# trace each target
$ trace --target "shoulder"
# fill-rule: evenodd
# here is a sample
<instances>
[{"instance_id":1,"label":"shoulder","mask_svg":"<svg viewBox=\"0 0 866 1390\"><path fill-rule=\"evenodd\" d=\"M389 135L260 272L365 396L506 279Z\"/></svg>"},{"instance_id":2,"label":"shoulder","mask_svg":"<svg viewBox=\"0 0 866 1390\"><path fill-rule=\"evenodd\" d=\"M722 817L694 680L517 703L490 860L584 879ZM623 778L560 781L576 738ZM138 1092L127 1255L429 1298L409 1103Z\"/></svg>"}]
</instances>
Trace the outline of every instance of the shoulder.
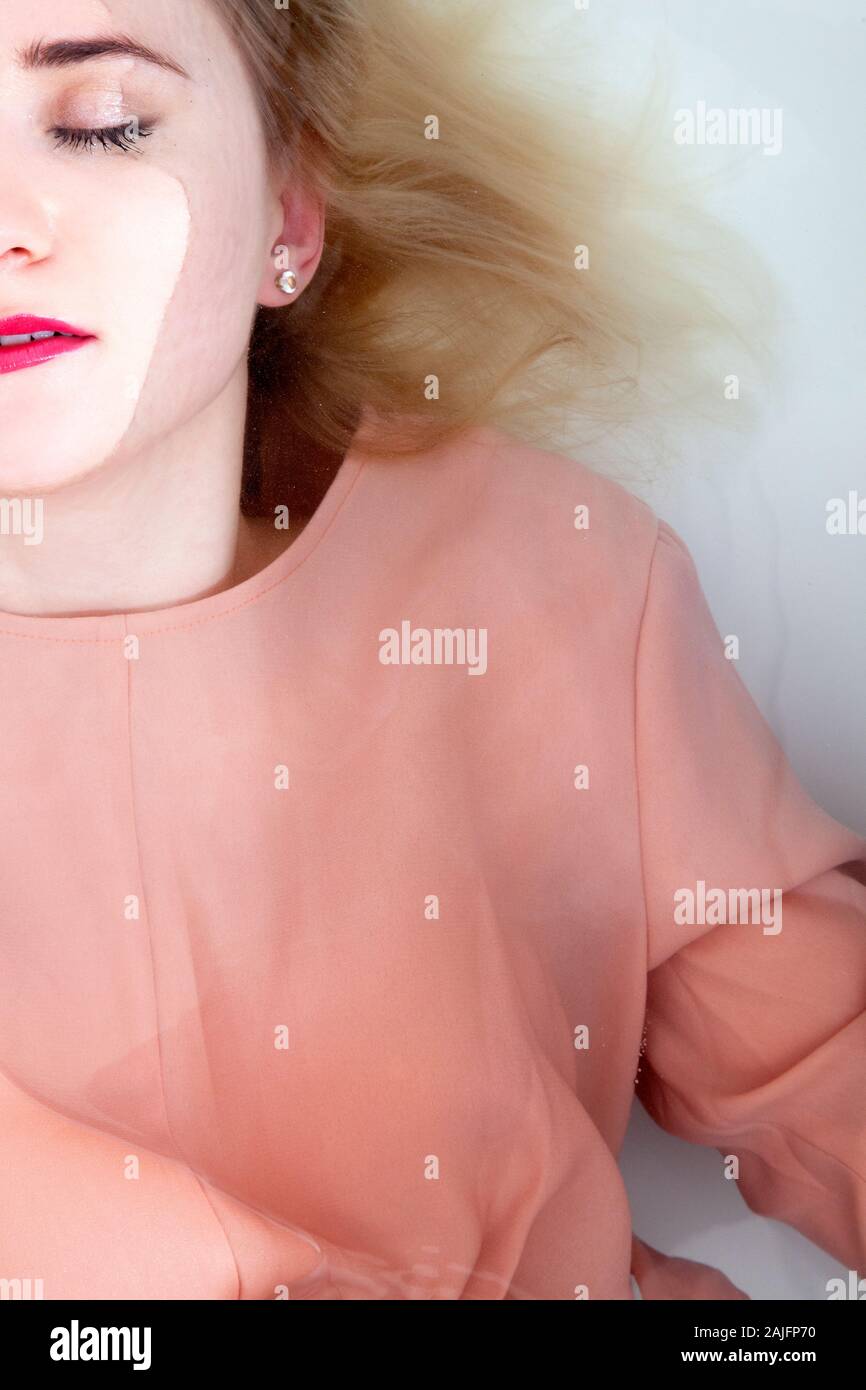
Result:
<instances>
[{"instance_id":1,"label":"shoulder","mask_svg":"<svg viewBox=\"0 0 866 1390\"><path fill-rule=\"evenodd\" d=\"M682 542L645 502L614 479L604 476L566 452L528 443L499 428L485 426L470 429L432 453L436 465L425 471L431 501L427 516L440 544L452 555L470 552L515 596L530 602L532 597L572 605L583 600L608 613L616 603L627 610L642 608L658 542L686 550Z\"/></svg>"}]
</instances>

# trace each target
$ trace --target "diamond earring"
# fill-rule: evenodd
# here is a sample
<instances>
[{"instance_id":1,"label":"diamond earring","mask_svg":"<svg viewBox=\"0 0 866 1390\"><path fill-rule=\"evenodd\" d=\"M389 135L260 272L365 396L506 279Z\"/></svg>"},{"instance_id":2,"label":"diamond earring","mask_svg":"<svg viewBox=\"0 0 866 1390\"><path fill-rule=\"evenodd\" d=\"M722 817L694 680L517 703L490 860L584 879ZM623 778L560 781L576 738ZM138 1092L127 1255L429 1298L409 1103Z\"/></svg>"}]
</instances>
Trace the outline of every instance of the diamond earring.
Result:
<instances>
[{"instance_id":1,"label":"diamond earring","mask_svg":"<svg viewBox=\"0 0 866 1390\"><path fill-rule=\"evenodd\" d=\"M275 284L281 291L287 295L291 295L295 293L297 288L297 276L293 270L288 270L281 273L276 279Z\"/></svg>"}]
</instances>

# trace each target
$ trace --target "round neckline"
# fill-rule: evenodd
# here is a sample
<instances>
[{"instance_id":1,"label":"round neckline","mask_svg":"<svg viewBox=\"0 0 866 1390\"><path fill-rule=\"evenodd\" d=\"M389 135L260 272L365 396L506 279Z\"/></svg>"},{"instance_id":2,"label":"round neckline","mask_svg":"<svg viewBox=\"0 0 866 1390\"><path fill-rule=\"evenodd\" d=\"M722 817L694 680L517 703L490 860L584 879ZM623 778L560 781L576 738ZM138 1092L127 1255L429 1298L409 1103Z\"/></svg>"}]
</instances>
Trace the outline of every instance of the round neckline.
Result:
<instances>
[{"instance_id":1,"label":"round neckline","mask_svg":"<svg viewBox=\"0 0 866 1390\"><path fill-rule=\"evenodd\" d=\"M0 636L12 636L64 643L115 643L119 637L181 630L194 627L231 614L254 603L288 580L319 547L363 471L367 458L357 447L362 431L371 423L367 409L339 467L310 519L296 538L270 563L245 580L228 588L206 596L162 608L98 614L52 616L10 613L0 609Z\"/></svg>"}]
</instances>

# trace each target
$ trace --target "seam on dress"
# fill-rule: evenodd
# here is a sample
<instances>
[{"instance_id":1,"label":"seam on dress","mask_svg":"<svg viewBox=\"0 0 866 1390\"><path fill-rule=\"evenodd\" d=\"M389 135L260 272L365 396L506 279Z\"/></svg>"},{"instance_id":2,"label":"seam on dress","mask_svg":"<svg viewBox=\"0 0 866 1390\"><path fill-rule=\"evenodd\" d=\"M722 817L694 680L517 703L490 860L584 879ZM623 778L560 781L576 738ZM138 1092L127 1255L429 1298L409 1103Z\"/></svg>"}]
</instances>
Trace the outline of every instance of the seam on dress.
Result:
<instances>
[{"instance_id":1,"label":"seam on dress","mask_svg":"<svg viewBox=\"0 0 866 1390\"><path fill-rule=\"evenodd\" d=\"M127 659L126 688L126 725L127 763L130 799L130 809L141 899L144 907L156 1023L156 1037L159 1075L166 1129L175 1148L177 1156L198 1184L218 1225L229 1251L237 1282L236 1300L240 1298L241 1288L241 1278L236 1256L223 1223L202 1184L201 1178L188 1162L172 1130L165 1090L161 1027L152 936L150 926L150 916L145 885L136 804L136 788L133 753L132 724L132 662ZM128 619L124 614L125 636L130 636Z\"/></svg>"},{"instance_id":2,"label":"seam on dress","mask_svg":"<svg viewBox=\"0 0 866 1390\"><path fill-rule=\"evenodd\" d=\"M117 641L117 636L102 638L64 638L45 634L25 633L10 629L1 628L0 635L24 640L45 641L65 644L82 645L114 645ZM118 615L107 614L105 618L117 617Z\"/></svg>"}]
</instances>

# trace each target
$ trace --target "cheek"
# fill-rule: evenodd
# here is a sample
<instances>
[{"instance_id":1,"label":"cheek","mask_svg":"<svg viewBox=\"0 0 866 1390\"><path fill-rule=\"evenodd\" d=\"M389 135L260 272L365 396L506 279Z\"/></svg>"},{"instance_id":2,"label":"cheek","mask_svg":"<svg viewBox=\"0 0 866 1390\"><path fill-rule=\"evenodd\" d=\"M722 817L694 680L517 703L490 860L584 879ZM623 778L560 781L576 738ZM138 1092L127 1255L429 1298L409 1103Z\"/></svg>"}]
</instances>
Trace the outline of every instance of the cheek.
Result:
<instances>
[{"instance_id":1,"label":"cheek","mask_svg":"<svg viewBox=\"0 0 866 1390\"><path fill-rule=\"evenodd\" d=\"M129 441L132 445L184 423L218 397L245 358L260 284L264 229L254 229L236 215L235 208L244 204L203 204L193 188L190 199L189 243L182 269L161 323L161 330L139 401L139 408Z\"/></svg>"},{"instance_id":2,"label":"cheek","mask_svg":"<svg viewBox=\"0 0 866 1390\"><path fill-rule=\"evenodd\" d=\"M0 378L5 447L0 465L0 484L10 491L50 491L90 471L115 453L134 419L167 312L180 280L189 245L190 215L182 183L162 170L140 167L123 175L106 155L104 166L84 179L71 163L54 173L50 200L56 245L42 273L38 297L28 308L72 322L98 336L81 351Z\"/></svg>"},{"instance_id":3,"label":"cheek","mask_svg":"<svg viewBox=\"0 0 866 1390\"><path fill-rule=\"evenodd\" d=\"M124 446L132 449L184 424L218 397L245 360L260 287L266 243L263 188L254 180L227 180L222 173L219 183L212 183L204 166L188 181L189 233L185 258L161 322L159 335L139 397L138 408Z\"/></svg>"},{"instance_id":4,"label":"cheek","mask_svg":"<svg viewBox=\"0 0 866 1390\"><path fill-rule=\"evenodd\" d=\"M123 186L104 190L106 201L93 200L88 240L97 258L99 279L94 297L99 300L103 336L99 347L105 361L99 367L94 356L94 375L110 394L101 407L104 456L113 451L134 418L168 311L181 280L190 242L190 211L182 182L164 171L150 168L136 170Z\"/></svg>"}]
</instances>

